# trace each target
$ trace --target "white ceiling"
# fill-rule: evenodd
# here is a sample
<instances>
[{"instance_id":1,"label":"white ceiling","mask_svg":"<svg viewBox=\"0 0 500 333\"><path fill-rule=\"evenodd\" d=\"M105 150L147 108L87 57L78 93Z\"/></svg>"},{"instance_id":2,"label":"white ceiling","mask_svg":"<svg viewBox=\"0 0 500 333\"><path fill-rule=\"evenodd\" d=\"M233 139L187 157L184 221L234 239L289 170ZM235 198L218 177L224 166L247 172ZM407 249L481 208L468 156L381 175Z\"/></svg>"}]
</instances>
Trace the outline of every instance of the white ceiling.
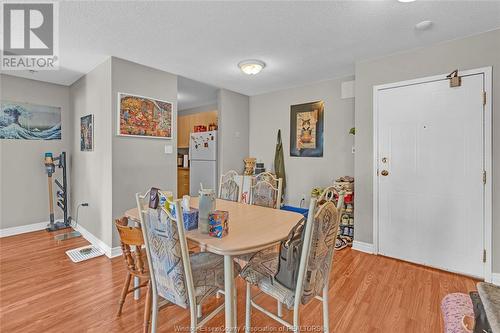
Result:
<instances>
[{"instance_id":1,"label":"white ceiling","mask_svg":"<svg viewBox=\"0 0 500 333\"><path fill-rule=\"evenodd\" d=\"M183 110L197 107L201 106L212 105L217 103L217 92L218 88L213 86L202 83L198 81L193 80L180 76L178 78L178 91L177 106L178 110Z\"/></svg>"},{"instance_id":2,"label":"white ceiling","mask_svg":"<svg viewBox=\"0 0 500 333\"><path fill-rule=\"evenodd\" d=\"M12 74L68 85L112 55L249 95L257 94L341 76L354 74L354 62L482 32L500 27L500 1L418 1L411 3L401 3L395 0L384 1L288 2L277 1L221 2L89 2L60 2L60 52L61 70L33 73L21 72ZM238 62L248 58L257 58L267 63L267 67L257 76L244 76L237 67ZM435 23L431 31L417 32L413 25L423 20L431 20Z\"/></svg>"}]
</instances>

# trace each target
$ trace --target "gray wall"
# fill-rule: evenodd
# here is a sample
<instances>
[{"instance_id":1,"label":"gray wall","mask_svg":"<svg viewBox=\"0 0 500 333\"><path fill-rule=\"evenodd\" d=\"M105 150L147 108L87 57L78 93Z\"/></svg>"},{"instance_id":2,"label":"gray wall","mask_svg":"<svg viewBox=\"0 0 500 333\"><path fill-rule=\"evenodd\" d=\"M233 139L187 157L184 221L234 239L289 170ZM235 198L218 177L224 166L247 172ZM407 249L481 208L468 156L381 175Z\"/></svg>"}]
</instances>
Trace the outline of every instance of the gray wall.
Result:
<instances>
[{"instance_id":1,"label":"gray wall","mask_svg":"<svg viewBox=\"0 0 500 333\"><path fill-rule=\"evenodd\" d=\"M62 139L46 141L32 140L0 140L0 229L19 226L48 221L49 217L47 178L43 163L44 152L52 152L57 155L62 151L67 151L70 163L73 126L69 99L69 87L0 74L0 99L5 100L61 107L62 129ZM56 218L62 218L61 210L55 205ZM56 178L60 177L62 173L57 171Z\"/></svg>"},{"instance_id":2,"label":"gray wall","mask_svg":"<svg viewBox=\"0 0 500 333\"><path fill-rule=\"evenodd\" d=\"M135 192L142 192L153 186L176 193L177 189L177 166L176 162L177 152L177 125L176 115L177 95L177 77L172 74L113 57L112 62L112 134L112 144L113 218L121 217L125 210L135 206ZM150 97L173 103L173 140L116 136L117 98L118 92L134 94ZM173 154L165 154L165 145L172 145ZM113 246L119 246L118 235L114 230Z\"/></svg>"},{"instance_id":3,"label":"gray wall","mask_svg":"<svg viewBox=\"0 0 500 333\"><path fill-rule=\"evenodd\" d=\"M178 115L186 115L200 113L204 112L217 111L217 104L210 104L208 105L207 105L191 108L180 110L178 110Z\"/></svg>"},{"instance_id":4,"label":"gray wall","mask_svg":"<svg viewBox=\"0 0 500 333\"><path fill-rule=\"evenodd\" d=\"M487 33L414 50L370 61L356 63L356 100L355 115L356 133L355 142L356 146L355 163L356 191L355 202L356 240L369 243L373 243L372 202L373 191L372 184L373 156L373 120L372 111L373 95L372 90L374 85L382 84L451 72L455 69L463 70L489 66L493 66L493 197L493 254L494 272L500 272L500 148L498 144L500 129L500 94L498 90L500 86L500 30L496 30Z\"/></svg>"},{"instance_id":5,"label":"gray wall","mask_svg":"<svg viewBox=\"0 0 500 333\"><path fill-rule=\"evenodd\" d=\"M330 80L314 84L250 97L250 155L265 163L265 167L269 170L273 170L273 166L277 131L281 128L285 161L285 169L287 178L286 201L293 205L299 205L303 195L308 203L312 187L330 185L335 178L345 175L354 175L354 159L352 154L353 136L348 134L350 128L354 126L354 98L341 99L341 82L352 80L352 76L347 78ZM324 122L324 153L322 158L290 157L290 106L310 102L321 100L325 101Z\"/></svg>"},{"instance_id":6,"label":"gray wall","mask_svg":"<svg viewBox=\"0 0 500 333\"><path fill-rule=\"evenodd\" d=\"M79 214L78 221L82 226L108 246L112 246L112 208L111 204L112 194L111 170L112 156L112 116L110 111L112 103L111 98L111 60L108 59L70 86L71 100L71 106L74 115L73 122L74 131L72 144L74 153L73 160L72 213L76 219L76 205L85 202L89 203L89 207L82 207ZM94 114L94 150L90 152L80 152L80 117L89 114Z\"/></svg>"},{"instance_id":7,"label":"gray wall","mask_svg":"<svg viewBox=\"0 0 500 333\"><path fill-rule=\"evenodd\" d=\"M249 97L226 89L220 89L217 96L218 120L219 131L218 136L218 165L219 175L230 170L234 170L240 173L243 171L243 159L249 156Z\"/></svg>"}]
</instances>

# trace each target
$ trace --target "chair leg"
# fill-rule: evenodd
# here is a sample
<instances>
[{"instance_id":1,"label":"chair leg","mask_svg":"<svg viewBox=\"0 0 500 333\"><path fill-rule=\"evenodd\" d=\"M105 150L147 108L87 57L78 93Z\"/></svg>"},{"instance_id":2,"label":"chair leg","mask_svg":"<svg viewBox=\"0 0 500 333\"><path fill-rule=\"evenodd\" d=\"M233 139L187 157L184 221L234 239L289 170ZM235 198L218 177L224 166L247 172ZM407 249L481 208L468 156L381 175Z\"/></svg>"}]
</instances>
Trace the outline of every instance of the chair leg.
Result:
<instances>
[{"instance_id":1,"label":"chair leg","mask_svg":"<svg viewBox=\"0 0 500 333\"><path fill-rule=\"evenodd\" d=\"M153 291L153 289L151 289L152 299L152 308L151 329L151 333L156 333L158 317L158 297Z\"/></svg>"},{"instance_id":2,"label":"chair leg","mask_svg":"<svg viewBox=\"0 0 500 333\"><path fill-rule=\"evenodd\" d=\"M119 302L119 308L117 314L117 316L120 316L122 312L122 310L126 297L128 293L129 288L132 275L131 274L127 272L127 274L124 285L122 289L122 290Z\"/></svg>"},{"instance_id":3,"label":"chair leg","mask_svg":"<svg viewBox=\"0 0 500 333\"><path fill-rule=\"evenodd\" d=\"M197 329L197 310L195 309L190 308L190 332L192 333L196 333Z\"/></svg>"},{"instance_id":4,"label":"chair leg","mask_svg":"<svg viewBox=\"0 0 500 333\"><path fill-rule=\"evenodd\" d=\"M250 283L247 282L246 285L246 306L245 325L245 333L250 333L251 327L251 287Z\"/></svg>"},{"instance_id":5,"label":"chair leg","mask_svg":"<svg viewBox=\"0 0 500 333\"><path fill-rule=\"evenodd\" d=\"M291 330L295 333L299 333L300 332L299 323L299 311L298 307L294 306L293 319L293 330Z\"/></svg>"},{"instance_id":6,"label":"chair leg","mask_svg":"<svg viewBox=\"0 0 500 333\"><path fill-rule=\"evenodd\" d=\"M145 302L144 324L143 333L148 333L151 317L151 310L152 306L151 293L152 293L151 288L151 282L149 281L147 288L147 292Z\"/></svg>"},{"instance_id":7,"label":"chair leg","mask_svg":"<svg viewBox=\"0 0 500 333\"><path fill-rule=\"evenodd\" d=\"M203 305L199 304L197 306L197 318L201 318L203 314L202 313L202 306Z\"/></svg>"},{"instance_id":8,"label":"chair leg","mask_svg":"<svg viewBox=\"0 0 500 333\"><path fill-rule=\"evenodd\" d=\"M278 317L282 318L283 317L282 310L282 304L278 299L277 301L277 313Z\"/></svg>"},{"instance_id":9,"label":"chair leg","mask_svg":"<svg viewBox=\"0 0 500 333\"><path fill-rule=\"evenodd\" d=\"M329 311L328 292L328 283L326 283L323 289L322 301L323 313L323 328L324 332L329 333Z\"/></svg>"}]
</instances>

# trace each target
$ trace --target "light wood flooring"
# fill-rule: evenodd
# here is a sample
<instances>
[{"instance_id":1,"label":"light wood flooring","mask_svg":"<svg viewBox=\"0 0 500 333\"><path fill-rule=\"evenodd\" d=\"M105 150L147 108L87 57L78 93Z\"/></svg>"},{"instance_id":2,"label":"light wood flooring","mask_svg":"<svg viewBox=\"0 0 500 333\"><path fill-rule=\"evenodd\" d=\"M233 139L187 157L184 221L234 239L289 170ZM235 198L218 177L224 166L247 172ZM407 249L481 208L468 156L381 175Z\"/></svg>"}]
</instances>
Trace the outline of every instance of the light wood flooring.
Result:
<instances>
[{"instance_id":1,"label":"light wood flooring","mask_svg":"<svg viewBox=\"0 0 500 333\"><path fill-rule=\"evenodd\" d=\"M0 239L0 332L140 332L142 327L144 296L138 301L134 301L132 295L127 298L121 318L115 317L120 292L125 276L125 267L121 257L110 260L104 256L77 264L72 263L64 251L89 244L84 238L78 238L60 242L53 240L53 234L41 231ZM330 324L333 332L442 332L443 328L439 304L443 296L452 292L467 292L474 289L477 280L380 256L371 255L348 249L336 252L330 286ZM174 306L160 310L159 332L174 332L189 325L189 311ZM321 325L321 302L314 300L302 309L301 325L308 326L312 332ZM256 332L279 332L281 326L266 316L254 310L252 316L252 326L258 327ZM238 323L242 332L244 323L244 284L238 279ZM224 311L209 322L204 332L220 332L224 323ZM264 295L259 303L275 311L275 302ZM215 299L204 307L204 311L211 310L224 299ZM284 310L286 320L291 318L291 312Z\"/></svg>"}]
</instances>

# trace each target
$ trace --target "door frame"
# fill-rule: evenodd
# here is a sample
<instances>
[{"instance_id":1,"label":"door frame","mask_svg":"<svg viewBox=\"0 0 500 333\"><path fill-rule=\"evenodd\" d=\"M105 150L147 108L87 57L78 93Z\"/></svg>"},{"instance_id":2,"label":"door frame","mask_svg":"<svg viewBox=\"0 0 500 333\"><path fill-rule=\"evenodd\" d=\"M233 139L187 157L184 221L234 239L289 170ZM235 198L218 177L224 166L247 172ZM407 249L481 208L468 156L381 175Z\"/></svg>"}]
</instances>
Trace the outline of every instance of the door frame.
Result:
<instances>
[{"instance_id":1,"label":"door frame","mask_svg":"<svg viewBox=\"0 0 500 333\"><path fill-rule=\"evenodd\" d=\"M493 182L492 165L492 67L482 67L482 68L460 71L459 76L467 76L483 74L484 86L484 90L486 94L486 98L483 115L483 128L484 168L487 176L484 191L484 233L483 237L486 254L486 260L484 263L484 280L487 282L492 282L492 256L493 252L492 243L492 186ZM419 84L444 80L446 80L447 73L438 75L396 82L387 84L375 85L373 88L373 190L373 248L374 254L379 254L379 214L378 210L379 206L378 165L378 134L379 122L378 95L380 91L388 89Z\"/></svg>"}]
</instances>

